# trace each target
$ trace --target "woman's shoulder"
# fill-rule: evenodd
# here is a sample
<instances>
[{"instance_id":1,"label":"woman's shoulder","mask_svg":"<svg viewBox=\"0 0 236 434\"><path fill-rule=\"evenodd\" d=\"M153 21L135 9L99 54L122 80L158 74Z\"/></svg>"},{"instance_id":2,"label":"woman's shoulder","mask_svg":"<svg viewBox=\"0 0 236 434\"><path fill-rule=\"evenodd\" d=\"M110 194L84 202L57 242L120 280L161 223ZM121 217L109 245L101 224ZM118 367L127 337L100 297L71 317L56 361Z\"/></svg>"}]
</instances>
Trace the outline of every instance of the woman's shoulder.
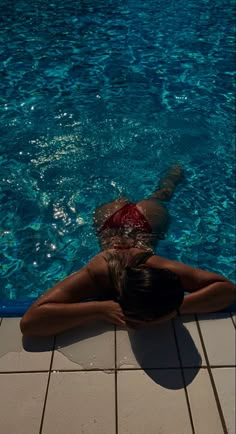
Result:
<instances>
[{"instance_id":1,"label":"woman's shoulder","mask_svg":"<svg viewBox=\"0 0 236 434\"><path fill-rule=\"evenodd\" d=\"M107 251L103 251L94 256L91 260L87 263L86 268L91 278L96 284L100 288L104 291L110 290L109 289L110 285L108 269L107 264Z\"/></svg>"},{"instance_id":2,"label":"woman's shoulder","mask_svg":"<svg viewBox=\"0 0 236 434\"><path fill-rule=\"evenodd\" d=\"M156 268L167 268L173 264L178 264L177 262L167 259L169 258L162 257L154 253L147 261L148 265L152 266Z\"/></svg>"}]
</instances>

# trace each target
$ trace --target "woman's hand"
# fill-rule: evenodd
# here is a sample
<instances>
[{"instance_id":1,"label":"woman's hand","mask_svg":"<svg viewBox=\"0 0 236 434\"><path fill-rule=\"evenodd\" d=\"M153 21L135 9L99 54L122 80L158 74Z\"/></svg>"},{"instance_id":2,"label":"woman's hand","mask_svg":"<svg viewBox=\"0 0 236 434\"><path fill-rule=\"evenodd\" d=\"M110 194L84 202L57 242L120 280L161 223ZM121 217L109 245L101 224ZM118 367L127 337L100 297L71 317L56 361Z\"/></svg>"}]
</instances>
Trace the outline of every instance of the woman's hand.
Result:
<instances>
[{"instance_id":1,"label":"woman's hand","mask_svg":"<svg viewBox=\"0 0 236 434\"><path fill-rule=\"evenodd\" d=\"M126 326L126 319L124 314L119 303L116 302L111 300L107 300L109 301L104 301L100 302L100 309L99 314L100 318L108 322L109 323L121 326Z\"/></svg>"}]
</instances>

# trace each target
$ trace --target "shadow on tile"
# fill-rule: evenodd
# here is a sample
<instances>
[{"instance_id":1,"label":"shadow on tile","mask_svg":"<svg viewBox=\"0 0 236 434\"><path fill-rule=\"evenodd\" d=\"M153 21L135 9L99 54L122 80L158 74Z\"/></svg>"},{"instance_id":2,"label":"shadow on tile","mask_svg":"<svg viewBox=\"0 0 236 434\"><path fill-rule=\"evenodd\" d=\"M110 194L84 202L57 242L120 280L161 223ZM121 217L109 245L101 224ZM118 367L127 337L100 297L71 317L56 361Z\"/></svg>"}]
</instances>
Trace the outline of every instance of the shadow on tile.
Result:
<instances>
[{"instance_id":1,"label":"shadow on tile","mask_svg":"<svg viewBox=\"0 0 236 434\"><path fill-rule=\"evenodd\" d=\"M236 301L235 303L231 305L228 307L227 307L221 311L219 312L222 313L227 312L236 313Z\"/></svg>"},{"instance_id":2,"label":"shadow on tile","mask_svg":"<svg viewBox=\"0 0 236 434\"><path fill-rule=\"evenodd\" d=\"M179 390L184 388L184 384L182 375L180 375L180 370L178 369L170 369L169 371L170 375L168 375L168 371L163 371L163 369L154 369L152 370L144 369L145 373L157 384L161 386L166 389L173 390ZM191 383L197 374L197 371L188 382ZM165 375L163 375L163 372L165 372Z\"/></svg>"},{"instance_id":3,"label":"shadow on tile","mask_svg":"<svg viewBox=\"0 0 236 434\"><path fill-rule=\"evenodd\" d=\"M22 336L22 345L25 351L30 352L43 352L52 351L53 349L53 345L54 337L32 337Z\"/></svg>"},{"instance_id":4,"label":"shadow on tile","mask_svg":"<svg viewBox=\"0 0 236 434\"><path fill-rule=\"evenodd\" d=\"M55 348L56 350L59 345L61 349L62 347L70 345L74 343L77 343L86 339L96 337L102 335L107 332L110 331L110 332L114 332L114 327L109 325L105 323L98 323L96 324L92 324L87 326L79 327L72 329L61 334L56 337Z\"/></svg>"},{"instance_id":5,"label":"shadow on tile","mask_svg":"<svg viewBox=\"0 0 236 434\"><path fill-rule=\"evenodd\" d=\"M168 377L161 374L161 368L169 369L180 368L179 358L176 347L175 341L170 341L167 328L163 328L161 332L158 329L150 331L142 330L136 333L129 333L132 350L141 368L157 383L164 387L171 389L179 389L184 387L181 376L177 375L173 380L172 376ZM199 370L202 364L202 359L189 332L183 325L179 325L179 335L181 338L181 347L184 347L184 351L187 352L192 364L192 370L187 370L186 381L186 385L192 382ZM181 356L181 348L180 349L180 358Z\"/></svg>"},{"instance_id":6,"label":"shadow on tile","mask_svg":"<svg viewBox=\"0 0 236 434\"><path fill-rule=\"evenodd\" d=\"M99 323L89 325L86 327L78 327L70 331L64 333L56 337L54 358L53 365L53 369L61 370L66 369L115 369L115 338L114 327L107 324L108 323L97 322Z\"/></svg>"},{"instance_id":7,"label":"shadow on tile","mask_svg":"<svg viewBox=\"0 0 236 434\"><path fill-rule=\"evenodd\" d=\"M198 314L196 315L198 319L199 320L204 319L204 321L207 320L217 320L226 318L230 318L230 312L226 311L219 311L221 312L207 313Z\"/></svg>"},{"instance_id":8,"label":"shadow on tile","mask_svg":"<svg viewBox=\"0 0 236 434\"><path fill-rule=\"evenodd\" d=\"M57 350L57 340L61 341L60 342L60 347L67 346L80 341L103 334L104 332L108 331L107 325L100 324L96 326L91 326L77 327L72 329L53 337L32 337L22 336L22 343L23 347L26 351L33 352L37 352L41 351L42 352L46 351L53 350L53 341L56 337L55 348ZM113 331L114 329L110 326L109 330Z\"/></svg>"}]
</instances>

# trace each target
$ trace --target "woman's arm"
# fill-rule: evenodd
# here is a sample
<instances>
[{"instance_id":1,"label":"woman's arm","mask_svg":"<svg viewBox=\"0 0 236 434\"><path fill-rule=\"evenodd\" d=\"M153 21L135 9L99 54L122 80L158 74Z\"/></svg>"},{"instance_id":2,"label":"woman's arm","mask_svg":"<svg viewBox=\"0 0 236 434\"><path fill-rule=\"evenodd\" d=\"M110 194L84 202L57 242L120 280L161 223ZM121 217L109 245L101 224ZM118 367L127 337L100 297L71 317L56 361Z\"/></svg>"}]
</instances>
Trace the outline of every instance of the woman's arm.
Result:
<instances>
[{"instance_id":1,"label":"woman's arm","mask_svg":"<svg viewBox=\"0 0 236 434\"><path fill-rule=\"evenodd\" d=\"M213 312L224 309L226 307L236 302L236 289L235 284L224 277L215 273L192 267L179 262L171 261L167 259L155 256L153 260L157 268L167 268L171 271L175 272L180 277L185 292L189 292L191 294L185 295L183 303L180 309L180 313L184 314Z\"/></svg>"},{"instance_id":2,"label":"woman's arm","mask_svg":"<svg viewBox=\"0 0 236 434\"><path fill-rule=\"evenodd\" d=\"M93 266L92 268L88 265L65 279L54 286L39 298L27 311L21 319L20 326L22 333L27 336L48 336L57 334L65 331L77 326L93 322L99 318L109 323L125 326L125 317L119 304L111 300L103 301L97 301L81 302L82 300L92 298L96 299L99 295L108 296L110 292L106 280L103 275L102 269L98 267L95 268L95 274Z\"/></svg>"},{"instance_id":3,"label":"woman's arm","mask_svg":"<svg viewBox=\"0 0 236 434\"><path fill-rule=\"evenodd\" d=\"M22 318L20 324L21 331L24 335L39 336L46 336L55 334L84 323L86 321L93 320L98 314L98 302L79 303L82 300L88 298L95 298L100 294L89 274L87 267L83 267L82 269L74 273L62 281L55 285L35 301L33 305L29 308Z\"/></svg>"},{"instance_id":4,"label":"woman's arm","mask_svg":"<svg viewBox=\"0 0 236 434\"><path fill-rule=\"evenodd\" d=\"M66 330L89 321L93 321L100 313L101 307L100 302L87 302L79 303L84 299L95 298L102 294L102 292L91 277L86 266L57 284L36 300L34 304L29 308L22 318L20 324L21 331L24 335L41 336L51 335L62 332Z\"/></svg>"},{"instance_id":5,"label":"woman's arm","mask_svg":"<svg viewBox=\"0 0 236 434\"><path fill-rule=\"evenodd\" d=\"M24 315L20 323L21 332L27 336L48 336L57 334L75 327L81 325L92 322L100 317L102 309L101 302L68 303L67 303L44 303L33 308L31 307Z\"/></svg>"},{"instance_id":6,"label":"woman's arm","mask_svg":"<svg viewBox=\"0 0 236 434\"><path fill-rule=\"evenodd\" d=\"M223 309L232 304L236 302L236 289L234 284L228 280L224 282L216 282L209 285L193 293L184 296L184 300L179 310L181 314L204 313L215 312Z\"/></svg>"}]
</instances>

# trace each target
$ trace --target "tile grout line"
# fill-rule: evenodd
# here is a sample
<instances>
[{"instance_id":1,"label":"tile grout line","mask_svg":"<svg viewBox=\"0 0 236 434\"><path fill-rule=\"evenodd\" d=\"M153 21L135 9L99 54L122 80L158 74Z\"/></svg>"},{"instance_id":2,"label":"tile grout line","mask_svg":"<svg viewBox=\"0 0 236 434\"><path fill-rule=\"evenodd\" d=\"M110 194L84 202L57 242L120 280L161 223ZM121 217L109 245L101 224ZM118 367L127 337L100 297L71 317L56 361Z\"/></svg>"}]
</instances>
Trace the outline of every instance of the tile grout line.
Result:
<instances>
[{"instance_id":1,"label":"tile grout line","mask_svg":"<svg viewBox=\"0 0 236 434\"><path fill-rule=\"evenodd\" d=\"M206 349L206 348L201 330L197 315L195 313L195 318L198 331L202 346L207 365L208 372L210 379L215 399L217 407L221 421L224 434L228 434L228 432L223 412L221 406L219 398L214 380Z\"/></svg>"},{"instance_id":2,"label":"tile grout line","mask_svg":"<svg viewBox=\"0 0 236 434\"><path fill-rule=\"evenodd\" d=\"M52 371L51 370L53 362L55 347L56 336L54 336L53 345L53 347L51 359L49 370L48 379L45 396L43 409L41 421L39 432L39 434L42 434L42 431L44 419L46 407L47 400L49 387L50 379Z\"/></svg>"},{"instance_id":3,"label":"tile grout line","mask_svg":"<svg viewBox=\"0 0 236 434\"><path fill-rule=\"evenodd\" d=\"M188 395L188 393L185 380L181 357L180 355L180 351L178 343L177 335L174 322L172 319L172 325L174 336L177 352L179 361L181 374L184 387L186 401L188 409L189 416L192 429L192 434L195 434L195 430L193 420L190 403Z\"/></svg>"},{"instance_id":4,"label":"tile grout line","mask_svg":"<svg viewBox=\"0 0 236 434\"><path fill-rule=\"evenodd\" d=\"M114 340L115 348L114 346L115 358L115 428L116 434L118 434L118 403L117 386L117 336L116 334L117 328L115 325L115 331L114 329L115 336Z\"/></svg>"},{"instance_id":5,"label":"tile grout line","mask_svg":"<svg viewBox=\"0 0 236 434\"><path fill-rule=\"evenodd\" d=\"M142 371L146 369L150 370L176 370L181 368L179 367L174 367L172 366L167 368L166 367L152 368L154 367L132 368L125 368L109 369L109 371L114 371L114 375L116 371L118 372L121 371L121 372L128 371ZM72 372L104 372L104 369L94 368L92 369L55 369L55 372L59 373ZM2 371L1 370L0 375L4 374L28 374L47 373L51 371L49 370L35 370L33 371ZM210 369L232 368L232 369L236 367L235 365L215 365L210 367L212 368ZM186 370L199 369L199 366L193 366L195 365L191 366L182 366L184 370ZM200 369L204 370L208 369L208 367L206 366L201 366Z\"/></svg>"},{"instance_id":6,"label":"tile grout line","mask_svg":"<svg viewBox=\"0 0 236 434\"><path fill-rule=\"evenodd\" d=\"M236 328L236 324L233 319L233 314L234 313L230 312L230 317L233 323L234 328Z\"/></svg>"}]
</instances>

